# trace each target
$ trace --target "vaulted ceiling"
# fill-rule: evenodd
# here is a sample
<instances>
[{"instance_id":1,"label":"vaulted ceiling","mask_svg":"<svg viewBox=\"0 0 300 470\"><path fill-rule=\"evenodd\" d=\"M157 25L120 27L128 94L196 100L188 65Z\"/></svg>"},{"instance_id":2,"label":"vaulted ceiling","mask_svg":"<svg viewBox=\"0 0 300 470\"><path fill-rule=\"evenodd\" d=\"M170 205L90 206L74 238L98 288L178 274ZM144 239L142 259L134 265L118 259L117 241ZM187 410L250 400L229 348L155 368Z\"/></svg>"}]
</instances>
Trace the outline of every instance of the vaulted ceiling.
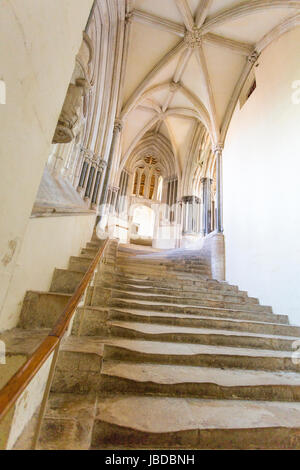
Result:
<instances>
[{"instance_id":1,"label":"vaulted ceiling","mask_svg":"<svg viewBox=\"0 0 300 470\"><path fill-rule=\"evenodd\" d=\"M282 34L300 24L300 1L280 0L129 0L127 4L128 37L126 66L123 77L123 100L121 118L125 121L121 145L121 166L124 165L144 135L151 135L152 141L157 135L158 143L162 137L169 140L173 151L179 177L183 178L195 137L201 128L206 128L213 145L224 143L228 127L235 107L248 76L264 48Z\"/></svg>"}]
</instances>

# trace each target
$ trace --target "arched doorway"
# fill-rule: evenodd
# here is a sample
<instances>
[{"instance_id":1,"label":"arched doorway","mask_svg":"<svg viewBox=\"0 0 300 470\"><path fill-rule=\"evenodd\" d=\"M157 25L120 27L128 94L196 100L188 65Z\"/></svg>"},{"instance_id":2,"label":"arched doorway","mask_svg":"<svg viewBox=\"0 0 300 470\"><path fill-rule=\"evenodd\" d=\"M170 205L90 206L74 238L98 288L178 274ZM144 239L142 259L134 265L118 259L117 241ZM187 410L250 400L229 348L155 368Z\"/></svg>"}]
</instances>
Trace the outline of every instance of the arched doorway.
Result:
<instances>
[{"instance_id":1,"label":"arched doorway","mask_svg":"<svg viewBox=\"0 0 300 470\"><path fill-rule=\"evenodd\" d=\"M130 242L136 244L140 244L150 246L152 246L153 237L154 233L155 219L155 213L153 209L143 204L139 204L134 207L132 211L132 220L130 230Z\"/></svg>"}]
</instances>

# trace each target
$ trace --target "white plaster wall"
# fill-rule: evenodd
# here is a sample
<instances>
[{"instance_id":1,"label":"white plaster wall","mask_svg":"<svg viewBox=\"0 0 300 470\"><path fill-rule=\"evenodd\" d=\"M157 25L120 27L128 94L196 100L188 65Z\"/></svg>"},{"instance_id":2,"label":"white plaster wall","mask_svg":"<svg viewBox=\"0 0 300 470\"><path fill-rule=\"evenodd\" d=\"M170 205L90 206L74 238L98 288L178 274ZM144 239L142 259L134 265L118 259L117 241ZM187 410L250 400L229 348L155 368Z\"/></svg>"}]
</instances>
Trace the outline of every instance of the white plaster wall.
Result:
<instances>
[{"instance_id":1,"label":"white plaster wall","mask_svg":"<svg viewBox=\"0 0 300 470\"><path fill-rule=\"evenodd\" d=\"M53 357L54 353L53 352L33 379L17 401L13 418L10 429L9 437L6 446L6 450L12 450L14 445L18 439L42 402Z\"/></svg>"},{"instance_id":2,"label":"white plaster wall","mask_svg":"<svg viewBox=\"0 0 300 470\"><path fill-rule=\"evenodd\" d=\"M299 178L300 174L300 93L296 94L292 86L293 82L300 79L300 27L284 35L265 50L259 60L259 67L255 69L258 87L240 111L238 105L229 130L224 151L224 216L226 248L227 280L259 298L262 303L272 305L276 313L289 314L291 322L300 324L300 196Z\"/></svg>"},{"instance_id":3,"label":"white plaster wall","mask_svg":"<svg viewBox=\"0 0 300 470\"><path fill-rule=\"evenodd\" d=\"M67 216L57 217L35 218L30 219L27 227L20 252L18 256L16 265L5 300L2 313L0 317L0 331L12 328L17 325L22 305L24 296L27 290L49 290L53 274L54 268L67 269L70 256L77 256L85 245L91 239L95 222L95 215L83 215L81 216Z\"/></svg>"},{"instance_id":4,"label":"white plaster wall","mask_svg":"<svg viewBox=\"0 0 300 470\"><path fill-rule=\"evenodd\" d=\"M82 40L82 32L86 24L93 0L2 0L0 4L0 79L5 80L7 93L5 105L0 104L0 173L1 177L0 192L0 313L5 301L23 239L27 223L42 175L44 166L50 153L51 142L75 64L75 57L79 50Z\"/></svg>"}]
</instances>

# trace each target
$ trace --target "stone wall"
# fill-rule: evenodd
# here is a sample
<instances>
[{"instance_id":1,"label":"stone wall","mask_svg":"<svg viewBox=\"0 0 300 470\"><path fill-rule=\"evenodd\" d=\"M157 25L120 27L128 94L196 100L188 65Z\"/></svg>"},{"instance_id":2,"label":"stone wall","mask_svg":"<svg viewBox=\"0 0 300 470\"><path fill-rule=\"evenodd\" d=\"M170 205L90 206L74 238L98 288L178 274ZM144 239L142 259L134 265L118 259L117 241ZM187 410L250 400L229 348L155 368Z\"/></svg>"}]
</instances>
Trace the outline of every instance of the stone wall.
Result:
<instances>
[{"instance_id":1,"label":"stone wall","mask_svg":"<svg viewBox=\"0 0 300 470\"><path fill-rule=\"evenodd\" d=\"M236 284L253 296L258 297L263 304L272 305L276 314L289 314L292 322L300 324L299 306L300 302L299 280L300 276L300 259L299 236L300 228L299 203L300 141L299 137L300 105L299 95L300 73L299 59L300 51L300 27L282 36L268 47L262 54L255 69L257 87L241 109L238 104L225 144L223 161L224 165L224 226L226 238L227 281Z\"/></svg>"},{"instance_id":2,"label":"stone wall","mask_svg":"<svg viewBox=\"0 0 300 470\"><path fill-rule=\"evenodd\" d=\"M0 106L0 171L1 175L0 196L1 203L0 222L1 229L0 242L0 297L1 327L15 323L4 319L8 312L3 312L3 308L12 279L23 242L27 224L50 150L53 136L74 68L75 58L82 42L82 35L94 0L45 0L41 1L31 0L11 0L0 3L0 36L1 78L6 84L6 104ZM48 240L44 239L45 249ZM69 242L65 239L65 247Z\"/></svg>"}]
</instances>

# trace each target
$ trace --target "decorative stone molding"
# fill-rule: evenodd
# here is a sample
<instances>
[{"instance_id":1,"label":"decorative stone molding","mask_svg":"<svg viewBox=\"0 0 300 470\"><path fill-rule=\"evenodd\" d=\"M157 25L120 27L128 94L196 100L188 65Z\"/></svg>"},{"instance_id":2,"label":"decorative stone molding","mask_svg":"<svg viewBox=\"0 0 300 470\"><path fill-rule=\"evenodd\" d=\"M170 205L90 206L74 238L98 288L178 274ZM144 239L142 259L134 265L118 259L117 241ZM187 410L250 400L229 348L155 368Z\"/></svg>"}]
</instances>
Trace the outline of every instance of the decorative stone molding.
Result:
<instances>
[{"instance_id":1,"label":"decorative stone molding","mask_svg":"<svg viewBox=\"0 0 300 470\"><path fill-rule=\"evenodd\" d=\"M83 39L81 47L76 57L76 66L79 70L79 76L80 74L90 87L92 85L91 80L91 72L90 67L94 57L94 47L92 42L89 36L83 31Z\"/></svg>"},{"instance_id":2,"label":"decorative stone molding","mask_svg":"<svg viewBox=\"0 0 300 470\"><path fill-rule=\"evenodd\" d=\"M185 34L184 41L187 47L191 49L194 49L201 46L202 44L203 38L203 34L200 28L194 27L191 31L187 30Z\"/></svg>"},{"instance_id":3,"label":"decorative stone molding","mask_svg":"<svg viewBox=\"0 0 300 470\"><path fill-rule=\"evenodd\" d=\"M88 94L91 87L91 74L90 65L92 61L94 52L92 42L86 33L83 33L83 41L79 52L76 57L76 62L72 80L69 86L53 139L53 144L64 144L69 143L74 139L82 121L84 114L84 103L85 99Z\"/></svg>"},{"instance_id":4,"label":"decorative stone molding","mask_svg":"<svg viewBox=\"0 0 300 470\"><path fill-rule=\"evenodd\" d=\"M248 56L248 62L254 65L258 59L260 55L255 49L251 54L251 55Z\"/></svg>"}]
</instances>

